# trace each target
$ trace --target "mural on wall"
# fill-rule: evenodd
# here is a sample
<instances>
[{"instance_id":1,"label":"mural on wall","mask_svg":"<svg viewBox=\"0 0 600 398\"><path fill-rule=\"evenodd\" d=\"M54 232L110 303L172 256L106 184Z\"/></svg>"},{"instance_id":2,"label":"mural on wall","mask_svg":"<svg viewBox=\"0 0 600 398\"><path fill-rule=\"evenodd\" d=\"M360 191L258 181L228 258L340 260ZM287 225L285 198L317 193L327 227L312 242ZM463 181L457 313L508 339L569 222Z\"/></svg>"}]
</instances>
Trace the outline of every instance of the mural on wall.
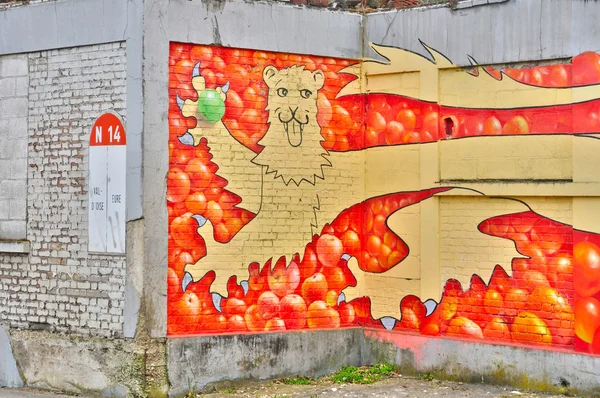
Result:
<instances>
[{"instance_id":1,"label":"mural on wall","mask_svg":"<svg viewBox=\"0 0 600 398\"><path fill-rule=\"evenodd\" d=\"M432 335L531 344L542 344L588 352L600 351L600 288L598 235L574 230L568 219L553 211L545 213L527 201L484 213L470 227L481 242L499 242L510 248L469 269L468 277L448 277L440 297L420 297L416 289L382 289L381 280L396 273L420 271L412 258L419 252L407 230L415 229L414 213L430 198L460 191L483 197L477 186L445 184L419 175L420 161L414 154L443 140L468 143L467 137L507 136L523 140L534 135L553 135L543 139L560 139L563 134L596 132L598 128L600 70L596 70L600 56L588 52L574 58L571 64L497 71L489 68L458 69L439 78L442 90L413 83L408 73L396 82L376 78L405 70L436 74L453 64L430 48L431 60L400 49L373 46L387 61L356 61L175 43L171 45L169 92L169 172L167 178L167 203L169 217L168 334L175 335L204 333L255 332L362 325ZM544 143L531 148L532 157L538 156ZM371 183L377 175L388 176L382 183ZM363 76L370 75L367 95ZM407 178L393 178L401 172L409 173ZM496 200L517 203L511 198Z\"/></svg>"}]
</instances>

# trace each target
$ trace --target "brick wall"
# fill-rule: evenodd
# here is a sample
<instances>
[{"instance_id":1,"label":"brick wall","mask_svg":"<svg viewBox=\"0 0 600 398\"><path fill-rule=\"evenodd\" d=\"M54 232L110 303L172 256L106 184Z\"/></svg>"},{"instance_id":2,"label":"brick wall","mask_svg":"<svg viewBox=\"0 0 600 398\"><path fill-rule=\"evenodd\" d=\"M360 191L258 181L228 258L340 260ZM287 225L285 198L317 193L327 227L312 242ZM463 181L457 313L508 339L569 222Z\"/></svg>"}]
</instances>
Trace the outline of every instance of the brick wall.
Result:
<instances>
[{"instance_id":1,"label":"brick wall","mask_svg":"<svg viewBox=\"0 0 600 398\"><path fill-rule=\"evenodd\" d=\"M29 122L27 188L27 239L32 243L29 255L0 255L0 318L9 322L11 327L28 328L40 328L64 332L105 336L120 336L122 331L125 279L125 257L89 254L87 250L88 144L90 131L95 119L104 112L113 111L125 117L126 64L124 42L41 52L28 54L29 73L28 116Z\"/></svg>"},{"instance_id":2,"label":"brick wall","mask_svg":"<svg viewBox=\"0 0 600 398\"><path fill-rule=\"evenodd\" d=\"M24 239L26 235L26 198L27 176L27 118L28 65L26 55L0 57L0 239Z\"/></svg>"}]
</instances>

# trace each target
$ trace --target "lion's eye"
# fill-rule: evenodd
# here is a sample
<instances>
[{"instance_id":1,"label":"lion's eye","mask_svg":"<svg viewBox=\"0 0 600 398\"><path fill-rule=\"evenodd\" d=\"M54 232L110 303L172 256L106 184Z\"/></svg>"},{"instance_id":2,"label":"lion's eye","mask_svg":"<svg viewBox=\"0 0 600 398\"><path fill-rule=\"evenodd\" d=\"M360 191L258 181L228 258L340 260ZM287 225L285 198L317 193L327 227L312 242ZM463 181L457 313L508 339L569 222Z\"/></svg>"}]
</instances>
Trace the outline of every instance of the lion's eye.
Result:
<instances>
[{"instance_id":1,"label":"lion's eye","mask_svg":"<svg viewBox=\"0 0 600 398\"><path fill-rule=\"evenodd\" d=\"M301 91L300 89L300 95L303 97L301 98L308 99L312 94L312 92L311 91L306 89L302 89Z\"/></svg>"},{"instance_id":2,"label":"lion's eye","mask_svg":"<svg viewBox=\"0 0 600 398\"><path fill-rule=\"evenodd\" d=\"M287 96L288 92L289 91L285 88L279 88L277 89L277 93L280 97L284 97Z\"/></svg>"}]
</instances>

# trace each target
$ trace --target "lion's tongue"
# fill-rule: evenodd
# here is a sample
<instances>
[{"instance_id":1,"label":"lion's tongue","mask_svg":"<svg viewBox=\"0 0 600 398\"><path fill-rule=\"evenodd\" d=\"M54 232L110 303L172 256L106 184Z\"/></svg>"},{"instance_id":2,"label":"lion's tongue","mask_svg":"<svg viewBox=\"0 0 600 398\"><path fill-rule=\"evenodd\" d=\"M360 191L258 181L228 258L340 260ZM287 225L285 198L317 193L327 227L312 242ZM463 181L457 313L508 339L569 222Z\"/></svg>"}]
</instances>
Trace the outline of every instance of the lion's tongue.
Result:
<instances>
[{"instance_id":1,"label":"lion's tongue","mask_svg":"<svg viewBox=\"0 0 600 398\"><path fill-rule=\"evenodd\" d=\"M289 143L293 146L299 146L302 141L302 134L304 126L296 121L292 121L284 124L285 129L287 133Z\"/></svg>"}]
</instances>

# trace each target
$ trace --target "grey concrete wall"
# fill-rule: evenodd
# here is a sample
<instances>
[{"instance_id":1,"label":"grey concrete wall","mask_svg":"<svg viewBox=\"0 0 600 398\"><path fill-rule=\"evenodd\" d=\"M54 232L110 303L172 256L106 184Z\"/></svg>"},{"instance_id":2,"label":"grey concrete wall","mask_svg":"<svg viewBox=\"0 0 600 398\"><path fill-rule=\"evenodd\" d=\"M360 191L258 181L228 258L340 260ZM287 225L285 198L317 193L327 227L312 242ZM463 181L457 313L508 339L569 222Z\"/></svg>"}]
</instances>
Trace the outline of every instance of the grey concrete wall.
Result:
<instances>
[{"instance_id":1,"label":"grey concrete wall","mask_svg":"<svg viewBox=\"0 0 600 398\"><path fill-rule=\"evenodd\" d=\"M511 0L507 2L463 9L454 11L447 7L411 9L370 14L365 18L366 43L371 42L401 47L426 55L418 39L444 54L457 65L469 65L467 54L472 56L481 64L535 61L569 58L584 51L600 50L600 43L597 39L599 30L597 22L600 15L599 2L578 0Z\"/></svg>"},{"instance_id":2,"label":"grey concrete wall","mask_svg":"<svg viewBox=\"0 0 600 398\"><path fill-rule=\"evenodd\" d=\"M345 365L361 365L361 351L363 335L362 329L351 329L320 331L306 331L290 333L248 334L240 335L208 336L192 338L174 338L168 340L167 345L169 381L171 385L170 396L181 396L188 392L202 391L207 385L220 381L244 379L270 379L297 375L312 377L318 377L332 372Z\"/></svg>"},{"instance_id":3,"label":"grey concrete wall","mask_svg":"<svg viewBox=\"0 0 600 398\"><path fill-rule=\"evenodd\" d=\"M343 329L324 331L311 331L242 335L207 336L188 338L172 338L167 341L167 364L170 386L169 396L181 396L188 392L201 391L216 383L247 379L272 379L296 375L314 377L330 373L346 365L371 365L381 361L400 365L404 374L431 372L440 378L514 386L518 388L556 391L568 384L573 392L597 394L600 386L600 357L534 348L478 343L479 342L425 336L371 329Z\"/></svg>"},{"instance_id":4,"label":"grey concrete wall","mask_svg":"<svg viewBox=\"0 0 600 398\"><path fill-rule=\"evenodd\" d=\"M125 6L125 10L127 14L127 25L123 32L126 37L127 51L127 84L126 91L127 95L126 104L128 115L126 126L128 139L127 148L127 206L126 210L128 221L142 218L142 168L143 164L142 157L143 129L143 100L142 93L143 89L142 72L142 49L143 41L142 36L143 14L142 0L120 1L121 7Z\"/></svg>"},{"instance_id":5,"label":"grey concrete wall","mask_svg":"<svg viewBox=\"0 0 600 398\"><path fill-rule=\"evenodd\" d=\"M142 217L141 195L142 143L142 53L142 26L143 22L141 0L59 0L13 7L0 11L0 55L32 52L124 41L127 41L127 107L132 116L127 121L126 126L128 138L127 151L127 220L133 220Z\"/></svg>"},{"instance_id":6,"label":"grey concrete wall","mask_svg":"<svg viewBox=\"0 0 600 398\"><path fill-rule=\"evenodd\" d=\"M556 390L563 386L569 386L576 391L597 395L600 390L600 357L548 350L541 348L528 348L437 338L383 331L366 330L362 354L364 364L373 364L380 360L398 364L408 372L430 372L440 377L473 382L482 382L551 391Z\"/></svg>"},{"instance_id":7,"label":"grey concrete wall","mask_svg":"<svg viewBox=\"0 0 600 398\"><path fill-rule=\"evenodd\" d=\"M235 47L280 52L306 54L345 58L358 58L361 54L359 45L361 41L361 15L311 8L291 6L287 4L234 0L223 2L216 1L200 2L178 1L170 1L165 13L168 25L167 40L199 44L216 44L228 47Z\"/></svg>"},{"instance_id":8,"label":"grey concrete wall","mask_svg":"<svg viewBox=\"0 0 600 398\"><path fill-rule=\"evenodd\" d=\"M127 9L129 1L125 2L118 0L73 0L69 1L55 1L10 8L0 12L0 54L23 53L68 47L72 47L117 41L121 41L127 38L128 13Z\"/></svg>"},{"instance_id":9,"label":"grey concrete wall","mask_svg":"<svg viewBox=\"0 0 600 398\"><path fill-rule=\"evenodd\" d=\"M237 1L209 1L205 2L177 0L170 1L146 0L144 6L144 96L145 100L144 115L145 138L144 145L144 214L148 215L145 224L145 299L149 330L153 336L164 336L166 332L166 293L168 225L166 203L166 176L168 169L168 123L167 119L168 101L168 68L169 42L175 41L199 44L216 44L224 46L348 58L360 57L361 39L361 16L357 14L340 13L322 9L300 8L285 4Z\"/></svg>"}]
</instances>

